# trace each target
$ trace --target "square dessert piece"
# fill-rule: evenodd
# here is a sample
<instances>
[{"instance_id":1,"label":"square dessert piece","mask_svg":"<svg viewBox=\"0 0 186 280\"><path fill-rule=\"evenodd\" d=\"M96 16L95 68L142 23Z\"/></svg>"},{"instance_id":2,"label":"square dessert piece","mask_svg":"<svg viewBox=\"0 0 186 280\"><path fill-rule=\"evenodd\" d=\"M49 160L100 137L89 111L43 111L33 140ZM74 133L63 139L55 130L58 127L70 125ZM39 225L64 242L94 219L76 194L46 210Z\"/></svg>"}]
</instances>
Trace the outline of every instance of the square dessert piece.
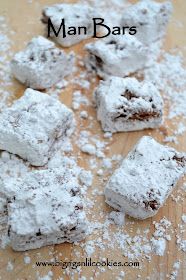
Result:
<instances>
[{"instance_id":1,"label":"square dessert piece","mask_svg":"<svg viewBox=\"0 0 186 280\"><path fill-rule=\"evenodd\" d=\"M107 183L105 190L106 202L111 206L135 218L144 219L155 215L159 209L164 203L168 196L175 186L180 177L183 175L186 170L186 154L179 153L174 149L170 147L161 145L152 138L144 135L123 161L120 167L116 170Z\"/></svg>"},{"instance_id":2,"label":"square dessert piece","mask_svg":"<svg viewBox=\"0 0 186 280\"><path fill-rule=\"evenodd\" d=\"M54 43L48 40L43 37L39 36L39 37L34 38L29 42L24 50L17 53L11 62L11 67L13 75L22 83L31 88L36 89L43 89L48 88L54 85L71 72L74 62L74 58L72 53L68 55L63 51L56 47Z\"/></svg>"},{"instance_id":3,"label":"square dessert piece","mask_svg":"<svg viewBox=\"0 0 186 280\"><path fill-rule=\"evenodd\" d=\"M131 131L141 130L147 128L155 128L159 126L162 121L163 109L163 101L159 92L154 85L149 82L140 82L134 78L128 78L110 77L109 79L100 82L100 84L96 90L94 95L97 108L97 118L101 121L102 129L106 131L112 132Z\"/></svg>"},{"instance_id":4,"label":"square dessert piece","mask_svg":"<svg viewBox=\"0 0 186 280\"><path fill-rule=\"evenodd\" d=\"M172 6L171 2L167 2L159 3L154 1L148 0L141 0L137 4L131 5L127 8L125 10L121 20L121 26L136 26L137 32L135 35L138 40L147 45L159 40L160 40L164 37L169 19L172 12Z\"/></svg>"},{"instance_id":5,"label":"square dessert piece","mask_svg":"<svg viewBox=\"0 0 186 280\"><path fill-rule=\"evenodd\" d=\"M112 75L120 77L124 77L128 75L146 67L151 63L151 48L148 48L135 38L135 36L129 35L125 35L123 36L113 37L109 37L102 39L100 39L92 43L86 44L85 48L89 53L85 61L87 69L95 71L100 77L105 78Z\"/></svg>"},{"instance_id":6,"label":"square dessert piece","mask_svg":"<svg viewBox=\"0 0 186 280\"><path fill-rule=\"evenodd\" d=\"M46 164L51 154L54 143L60 138L70 135L74 128L74 123L73 112L60 102L46 94L31 89L27 89L22 97L15 101L11 107L4 109L0 115L0 150L5 150L11 153L18 155L22 158L28 160L33 166L42 166Z\"/></svg>"},{"instance_id":7,"label":"square dessert piece","mask_svg":"<svg viewBox=\"0 0 186 280\"><path fill-rule=\"evenodd\" d=\"M50 6L44 8L42 14L41 20L46 27L46 32L48 36L48 20L50 19L54 28L57 33L64 18L64 24L61 28L57 37L55 35L51 28L50 32L50 36L59 44L64 47L69 47L80 42L85 39L93 37L93 23L92 18L99 16L95 9L84 3L82 4L57 4ZM84 28L79 29L79 27L86 27L86 32L84 32ZM74 32L74 28L71 27L76 27ZM70 34L67 33L70 32Z\"/></svg>"},{"instance_id":8,"label":"square dessert piece","mask_svg":"<svg viewBox=\"0 0 186 280\"><path fill-rule=\"evenodd\" d=\"M79 186L77 173L72 169L62 167L52 169L30 172L18 180L10 181L7 189L15 188L17 191L13 198L9 198L8 209L8 234L12 248L17 251L23 251L31 249L39 248L43 246L57 244L65 242L72 242L79 241L85 238L87 225L85 213L83 209L83 202L80 193L80 186Z\"/></svg>"}]
</instances>

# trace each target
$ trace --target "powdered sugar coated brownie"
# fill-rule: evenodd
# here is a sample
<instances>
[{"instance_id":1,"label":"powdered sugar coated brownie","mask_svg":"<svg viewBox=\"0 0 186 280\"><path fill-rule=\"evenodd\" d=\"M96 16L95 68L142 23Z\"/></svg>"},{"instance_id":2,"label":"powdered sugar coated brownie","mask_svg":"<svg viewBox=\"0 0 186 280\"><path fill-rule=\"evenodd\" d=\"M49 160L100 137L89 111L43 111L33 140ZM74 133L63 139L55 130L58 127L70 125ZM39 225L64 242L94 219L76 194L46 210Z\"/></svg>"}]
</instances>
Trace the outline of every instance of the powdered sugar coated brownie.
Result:
<instances>
[{"instance_id":1,"label":"powdered sugar coated brownie","mask_svg":"<svg viewBox=\"0 0 186 280\"><path fill-rule=\"evenodd\" d=\"M74 128L73 112L60 102L46 94L31 89L27 89L22 97L14 102L12 106L9 108L4 109L0 115L0 149L16 154L29 161L32 165L39 166L46 164L51 153L53 145L57 139L71 134Z\"/></svg>"},{"instance_id":2,"label":"powdered sugar coated brownie","mask_svg":"<svg viewBox=\"0 0 186 280\"><path fill-rule=\"evenodd\" d=\"M39 36L34 38L29 42L24 50L17 53L11 62L11 66L13 74L19 81L25 84L29 87L36 89L43 89L48 88L54 85L71 72L74 61L73 55L71 54L68 55L63 51L58 48L56 48L54 43L44 38L44 37Z\"/></svg>"},{"instance_id":3,"label":"powdered sugar coated brownie","mask_svg":"<svg viewBox=\"0 0 186 280\"><path fill-rule=\"evenodd\" d=\"M86 217L83 208L83 202L80 193L80 189L76 172L72 169L62 167L52 169L30 172L22 178L16 180L10 180L7 187L7 190L16 189L18 190L12 198L9 198L8 209L8 235L10 239L10 244L15 251L22 251L38 248L48 245L57 244L64 242L72 242L79 241L85 238L87 225L86 222Z\"/></svg>"},{"instance_id":4,"label":"powdered sugar coated brownie","mask_svg":"<svg viewBox=\"0 0 186 280\"><path fill-rule=\"evenodd\" d=\"M92 18L96 17L97 13L93 8L85 4L54 4L56 5L49 6L43 9L43 15L41 21L46 25L46 29L48 33L48 19L50 18L52 24L56 31L58 31L61 24L63 18L64 20L66 37L63 36L63 26L61 29L57 38L53 32L51 28L50 36L58 43L62 46L66 47L70 47L72 45L76 44L85 39L89 38L93 36L93 23ZM80 34L70 35L67 34L68 27L72 27L71 26L75 27L78 33L78 27L82 27L82 26L86 27L86 33L85 35L83 29Z\"/></svg>"},{"instance_id":5,"label":"powdered sugar coated brownie","mask_svg":"<svg viewBox=\"0 0 186 280\"><path fill-rule=\"evenodd\" d=\"M164 37L169 19L172 12L172 6L171 2L158 3L154 1L148 0L144 0L137 3L138 4L130 5L127 9L126 8L122 17L121 24L125 26L130 26L134 25L137 29L137 33L135 35L141 42L145 44L149 44L156 41L161 39Z\"/></svg>"},{"instance_id":6,"label":"powdered sugar coated brownie","mask_svg":"<svg viewBox=\"0 0 186 280\"><path fill-rule=\"evenodd\" d=\"M155 128L159 126L162 121L163 109L163 101L159 92L154 85L149 82L140 82L134 78L127 78L111 77L105 81L101 81L98 87L95 92L95 98L97 109L97 118L101 121L102 129L109 132L130 131L141 130L147 128Z\"/></svg>"},{"instance_id":7,"label":"powdered sugar coated brownie","mask_svg":"<svg viewBox=\"0 0 186 280\"><path fill-rule=\"evenodd\" d=\"M109 37L102 39L100 39L95 42L87 44L85 47L89 54L86 60L86 65L89 70L94 70L99 76L104 78L111 75L115 76L124 77L139 70L144 68L149 65L149 59L151 55L151 49L146 47L133 36L129 35L125 35L123 36L113 37Z\"/></svg>"},{"instance_id":8,"label":"powdered sugar coated brownie","mask_svg":"<svg viewBox=\"0 0 186 280\"><path fill-rule=\"evenodd\" d=\"M107 183L105 190L106 202L111 206L135 218L144 219L155 215L159 209L161 207L181 176L183 175L186 170L186 155L179 153L174 149L170 147L161 145L152 138L144 135L123 161L120 167L116 170Z\"/></svg>"}]
</instances>

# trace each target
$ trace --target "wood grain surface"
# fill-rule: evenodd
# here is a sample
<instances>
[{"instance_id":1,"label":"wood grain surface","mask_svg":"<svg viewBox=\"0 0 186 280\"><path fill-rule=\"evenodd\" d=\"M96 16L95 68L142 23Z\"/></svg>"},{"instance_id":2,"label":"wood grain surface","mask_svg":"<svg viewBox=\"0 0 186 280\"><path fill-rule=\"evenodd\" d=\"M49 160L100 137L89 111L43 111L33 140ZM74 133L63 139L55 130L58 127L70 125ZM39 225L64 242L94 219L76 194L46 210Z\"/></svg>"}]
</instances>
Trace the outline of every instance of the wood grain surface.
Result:
<instances>
[{"instance_id":1,"label":"wood grain surface","mask_svg":"<svg viewBox=\"0 0 186 280\"><path fill-rule=\"evenodd\" d=\"M79 261L84 260L85 256L80 245L64 244L60 245L46 247L36 250L29 251L27 254L31 259L30 264L25 264L24 259L25 253L19 252L14 252L9 248L0 251L0 279L5 280L37 279L37 275L46 275L49 271L53 271L53 279L78 279L77 273L74 277L72 268L69 275L64 275L61 267L36 267L35 261L48 261L57 256L62 260L74 260ZM43 35L43 27L40 21L41 13L42 8L47 5L56 3L56 0L33 0L31 4L24 0L0 0L0 15L6 16L9 26L15 33L9 35L14 43L12 47L13 52L21 50L32 37L38 35ZM146 279L159 280L170 279L166 277L173 269L174 262L180 260L181 264L177 279L186 279L186 263L185 254L181 252L176 244L175 234L171 234L172 239L167 244L166 252L163 257L153 256L151 260L145 260L141 263L142 269L127 267L124 268L126 275L124 279L128 280L139 279ZM153 221L158 221L164 216L172 222L172 228L176 229L181 220L182 213L186 213L185 193L182 193L183 201L176 202L170 197L155 217L142 221L138 221L127 217L127 224L125 228L129 234L133 235L139 227L142 231L146 228L150 228L149 237L154 230ZM186 0L173 0L174 10L172 19L169 26L164 48L167 50L177 47L185 54L186 36ZM112 140L109 145L110 149L107 153L108 158L114 154L122 154L124 157L142 135L151 135L161 142L164 136L162 131L168 135L172 126L171 121L166 121L161 129L127 133L119 133L114 135ZM105 272L97 274L99 270L91 267L82 267L81 275L89 279L95 279L106 280L117 279L121 270L115 267L111 270L106 268ZM117 245L111 250L107 248L107 243L103 240L105 251L101 248L97 248L93 254L92 259L97 260L102 257L121 261L128 260L123 255ZM90 212L89 219L93 221L102 220L102 212L106 213L111 210L105 203L103 196L97 196L96 202ZM82 89L75 84L69 82L68 86L62 91L60 97L63 102L69 106L71 106L73 90ZM87 107L82 105L80 110L87 110L89 115L93 117L91 131L103 138L103 135L100 125L96 120L95 110L92 106ZM72 155L77 156L79 165L89 170L88 160L89 156L81 153L75 144ZM13 96L20 97L23 93L25 87L15 80L13 86L7 87L7 90L12 92ZM100 191L102 191L106 182L95 176L93 185L88 192L89 199L95 199L92 195L92 188L99 186ZM79 119L79 110L76 114L77 122L77 129L76 133L78 136L79 131L88 127L91 121ZM180 151L186 151L186 134L178 136L179 145L170 144ZM67 51L72 50L81 55L84 55L83 46L85 42L65 50ZM92 92L97 83L91 83L91 88L88 90L83 90L83 93L92 101ZM13 271L7 271L7 264L9 260L14 266ZM95 240L99 237L95 234L87 237L87 240ZM183 184L184 180L183 178L174 192L175 195ZM78 250L80 254L77 258L74 252ZM181 21L183 25L182 28L176 21ZM115 231L116 226L112 225L112 231ZM182 237L184 238L184 232Z\"/></svg>"}]
</instances>

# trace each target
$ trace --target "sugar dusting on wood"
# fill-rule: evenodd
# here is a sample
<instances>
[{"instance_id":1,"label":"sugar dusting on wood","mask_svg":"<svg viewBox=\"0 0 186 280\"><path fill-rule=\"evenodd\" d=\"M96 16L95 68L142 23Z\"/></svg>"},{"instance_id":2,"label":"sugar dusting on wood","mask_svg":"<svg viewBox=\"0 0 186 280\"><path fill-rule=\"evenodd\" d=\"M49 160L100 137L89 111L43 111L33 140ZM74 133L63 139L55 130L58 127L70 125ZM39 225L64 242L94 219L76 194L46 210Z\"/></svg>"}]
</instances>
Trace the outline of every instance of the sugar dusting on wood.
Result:
<instances>
[{"instance_id":1,"label":"sugar dusting on wood","mask_svg":"<svg viewBox=\"0 0 186 280\"><path fill-rule=\"evenodd\" d=\"M167 253L168 243L176 237L178 249L186 253L186 240L182 237L185 230L185 217L183 215L177 229L174 229L168 218L153 221L153 231L150 235L150 221L144 230L139 226L136 232L133 231L133 223L135 222L127 217L124 225L119 227L114 224L113 220L118 223L117 219L112 217L111 210L106 213L104 213L99 206L100 214L99 218L92 208L97 207L100 197L103 198L102 185L105 184L105 180L110 173L110 167L113 171L119 164L121 159L119 154L115 156L116 159L107 155L108 149L112 139L110 134L107 134L105 138L99 137L96 132L90 133L89 126L93 125L90 118L87 119L87 128L84 126L85 118L80 119L77 114L77 119L80 125L80 132L75 135L75 141L79 147L83 144L95 146L95 152L89 154L85 160L90 170L88 174L83 177L90 183L83 188L86 196L87 213L90 215L89 230L91 234L99 234L96 238L90 237L87 241L80 244L85 254L94 256L96 250L104 252L108 249L114 250L116 243L120 252L120 259L124 255L130 259L139 259L143 269L146 260L151 261L154 255L163 255ZM154 83L163 94L164 98L170 102L169 111L166 120L174 120L181 116L184 118L177 120L177 128L172 135L164 137L167 142L174 140L176 142L178 136L185 137L185 132L186 128L184 120L186 116L186 94L185 90L186 82L186 71L183 65L183 59L181 55L169 53L164 53L161 61L154 63L154 66L144 71L144 78ZM8 27L4 18L0 18L3 27L1 32L0 39L1 43L0 50L1 56L6 59L1 62L0 73L3 72L2 79L3 82L0 93L2 97L0 101L0 109L6 106L10 93L6 92L7 85L11 84L10 74L6 54L11 55L10 47L13 42L7 37ZM25 162L13 155L3 152L0 159L1 172L0 176L3 181L8 173L11 178L16 178L25 174L31 169ZM84 100L90 100L88 92L91 83L87 84L86 76L80 68L76 68L82 72L81 81L75 79L69 83L77 85L86 92L81 94L85 99L80 98L77 92L74 96L75 107L73 103L74 111L78 110L83 107L83 111L90 105ZM178 278L181 261L175 260L169 275L169 279L173 280ZM67 269L60 274L69 275L73 279L78 275L79 279L86 280L81 274L81 268L71 271ZM63 151L58 153L49 161L48 166L56 166L63 161ZM91 182L93 175L91 169L92 165L97 168L98 179L98 183L91 186ZM52 279L52 272L43 276L36 273L38 279L46 280ZM71 150L65 159L74 165L73 150ZM104 277L104 271L98 268L96 272L96 276ZM11 260L7 262L7 270L10 271L14 270ZM79 256L79 248L77 245L73 250L75 256ZM118 279L124 279L125 273L118 273ZM59 96L53 88L50 95L54 94L58 98ZM58 87L65 88L68 84L63 83ZM26 266L30 264L27 259L23 257ZM184 196L185 191L183 188L179 196ZM56 252L56 258L61 259L60 253ZM77 156L82 157L83 153L79 152ZM121 1L113 1L117 3L121 6ZM138 277L140 280L140 269ZM152 279L150 274L149 279Z\"/></svg>"}]
</instances>

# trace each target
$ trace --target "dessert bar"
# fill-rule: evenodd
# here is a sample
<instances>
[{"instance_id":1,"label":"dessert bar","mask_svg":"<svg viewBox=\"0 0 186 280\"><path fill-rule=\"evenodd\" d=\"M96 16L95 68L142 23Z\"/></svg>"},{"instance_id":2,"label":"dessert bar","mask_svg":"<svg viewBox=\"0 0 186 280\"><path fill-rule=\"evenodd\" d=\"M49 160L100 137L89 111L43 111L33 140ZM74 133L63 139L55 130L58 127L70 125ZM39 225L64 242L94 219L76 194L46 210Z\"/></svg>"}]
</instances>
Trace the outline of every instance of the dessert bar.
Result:
<instances>
[{"instance_id":1,"label":"dessert bar","mask_svg":"<svg viewBox=\"0 0 186 280\"><path fill-rule=\"evenodd\" d=\"M17 251L23 251L31 249L39 248L43 246L57 244L65 242L72 242L79 241L85 238L87 225L85 213L83 209L83 201L80 194L80 188L76 171L65 167L29 172L22 178L15 180L10 180L8 184L4 186L9 197L8 202L8 236L10 240L10 244L13 249Z\"/></svg>"},{"instance_id":2,"label":"dessert bar","mask_svg":"<svg viewBox=\"0 0 186 280\"><path fill-rule=\"evenodd\" d=\"M33 166L42 166L46 164L51 154L54 143L60 138L70 135L74 128L74 123L73 112L60 102L46 94L31 89L27 89L22 97L14 102L12 106L4 109L0 115L0 150L5 150L11 153L18 155L22 158L28 160Z\"/></svg>"},{"instance_id":3,"label":"dessert bar","mask_svg":"<svg viewBox=\"0 0 186 280\"><path fill-rule=\"evenodd\" d=\"M111 75L116 76L123 77L135 72L146 67L147 65L148 59L150 55L150 49L145 46L133 36L129 35L126 35L118 37L112 37L110 36L104 39L100 39L92 43L87 44L84 48L88 51L88 55L86 58L85 62L87 69L96 72L100 77L105 78Z\"/></svg>"},{"instance_id":4,"label":"dessert bar","mask_svg":"<svg viewBox=\"0 0 186 280\"><path fill-rule=\"evenodd\" d=\"M72 53L67 55L64 51L56 47L54 43L44 38L44 37L39 36L34 38L29 42L24 50L17 53L15 55L11 62L11 66L12 72L16 79L17 79L28 87L35 89L45 89L51 87L57 83L67 75L71 73L74 62L74 57Z\"/></svg>"},{"instance_id":5,"label":"dessert bar","mask_svg":"<svg viewBox=\"0 0 186 280\"><path fill-rule=\"evenodd\" d=\"M148 136L143 136L136 145L123 161L120 167L116 170L107 183L105 190L106 201L110 206L135 218L144 219L155 215L159 209L164 204L166 199L173 189L180 178L186 172L186 154L180 153L170 147L161 145L152 138Z\"/></svg>"},{"instance_id":6,"label":"dessert bar","mask_svg":"<svg viewBox=\"0 0 186 280\"><path fill-rule=\"evenodd\" d=\"M43 9L41 21L46 27L46 31L47 35L54 39L57 43L64 47L69 47L73 45L78 43L83 40L89 38L93 36L93 23L92 19L97 15L97 12L91 7L85 4L57 4L50 6L46 7ZM50 33L49 31L50 28Z\"/></svg>"},{"instance_id":7,"label":"dessert bar","mask_svg":"<svg viewBox=\"0 0 186 280\"><path fill-rule=\"evenodd\" d=\"M159 92L153 84L149 82L140 82L134 78L129 78L111 77L106 80L101 82L96 90L94 95L97 108L97 118L101 121L102 129L105 131L113 132L130 131L141 130L147 128L154 128L158 127L162 123L163 109L163 101Z\"/></svg>"},{"instance_id":8,"label":"dessert bar","mask_svg":"<svg viewBox=\"0 0 186 280\"><path fill-rule=\"evenodd\" d=\"M148 45L158 40L161 40L165 35L170 16L172 12L172 6L171 2L165 2L159 3L154 1L148 0L141 0L137 4L131 5L124 11L121 22L124 25L128 26L132 25L136 26L137 31L135 35L137 39L139 39L143 43Z\"/></svg>"}]
</instances>

